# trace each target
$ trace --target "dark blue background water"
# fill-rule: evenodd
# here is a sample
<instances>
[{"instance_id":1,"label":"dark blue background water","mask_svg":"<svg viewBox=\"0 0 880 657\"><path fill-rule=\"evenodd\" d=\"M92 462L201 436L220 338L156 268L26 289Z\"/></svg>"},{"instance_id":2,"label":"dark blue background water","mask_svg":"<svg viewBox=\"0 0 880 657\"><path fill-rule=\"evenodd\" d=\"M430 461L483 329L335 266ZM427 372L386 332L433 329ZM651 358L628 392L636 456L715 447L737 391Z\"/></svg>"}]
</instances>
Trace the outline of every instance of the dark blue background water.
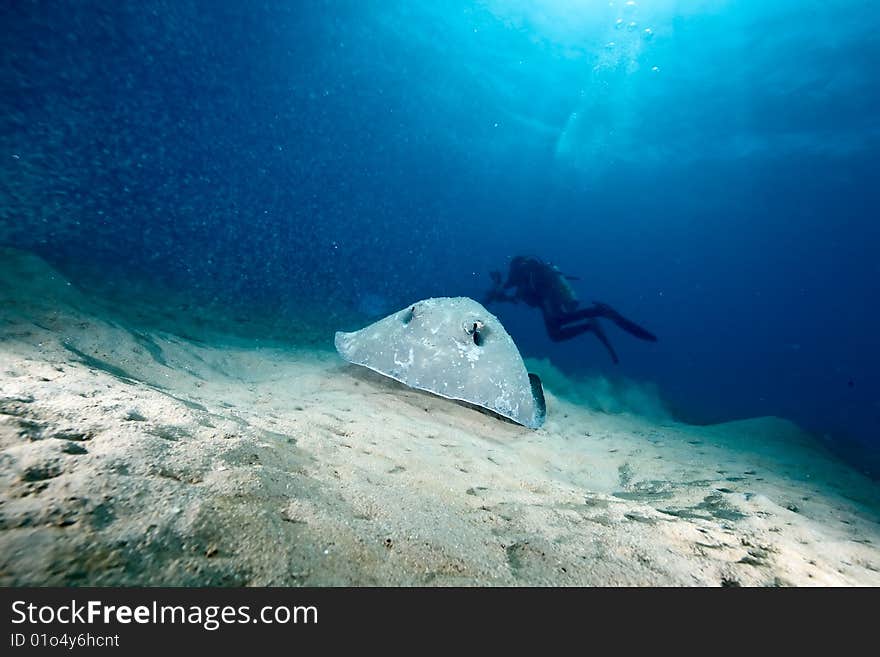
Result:
<instances>
[{"instance_id":1,"label":"dark blue background water","mask_svg":"<svg viewBox=\"0 0 880 657\"><path fill-rule=\"evenodd\" d=\"M655 346L608 329L623 361L616 369L593 337L555 346L547 340L538 314L515 307L495 308L526 355L548 356L568 372L598 371L652 381L685 417L708 420L767 414L787 416L811 429L876 444L880 407L878 278L880 107L878 13L867 1L687 2L645 0L633 8L621 2L510 1L205 2L40 2L17 0L0 8L2 74L0 240L35 250L69 270L95 262L108 273L172 285L199 299L273 309L281 323L306 303L385 312L424 296L484 294L490 269L503 269L512 254L535 253L582 279L574 284L585 300L605 300L661 336Z\"/></svg>"}]
</instances>

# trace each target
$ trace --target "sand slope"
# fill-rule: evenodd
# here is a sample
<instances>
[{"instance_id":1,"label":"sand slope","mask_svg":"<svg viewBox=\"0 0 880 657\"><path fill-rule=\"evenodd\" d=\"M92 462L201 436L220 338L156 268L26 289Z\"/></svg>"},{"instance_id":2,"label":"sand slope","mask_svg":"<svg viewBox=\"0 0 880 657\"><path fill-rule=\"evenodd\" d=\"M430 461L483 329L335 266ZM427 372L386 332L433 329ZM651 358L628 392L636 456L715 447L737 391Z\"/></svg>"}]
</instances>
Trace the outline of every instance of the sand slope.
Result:
<instances>
[{"instance_id":1,"label":"sand slope","mask_svg":"<svg viewBox=\"0 0 880 657\"><path fill-rule=\"evenodd\" d=\"M880 498L876 485L838 461L789 422L771 417L704 428L594 412L548 393L548 422L536 432L401 386L343 362L332 352L205 336L185 338L132 321L132 314L85 297L36 257L0 249L0 582L4 585L872 585L880 585Z\"/></svg>"}]
</instances>

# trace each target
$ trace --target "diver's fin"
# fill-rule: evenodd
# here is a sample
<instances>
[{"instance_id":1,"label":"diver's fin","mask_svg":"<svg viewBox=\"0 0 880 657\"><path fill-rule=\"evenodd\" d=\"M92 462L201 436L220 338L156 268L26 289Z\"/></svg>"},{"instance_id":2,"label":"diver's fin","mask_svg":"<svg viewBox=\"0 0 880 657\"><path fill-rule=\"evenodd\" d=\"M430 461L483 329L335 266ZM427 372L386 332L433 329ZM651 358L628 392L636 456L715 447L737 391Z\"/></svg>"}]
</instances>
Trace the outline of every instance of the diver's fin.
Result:
<instances>
[{"instance_id":1,"label":"diver's fin","mask_svg":"<svg viewBox=\"0 0 880 657\"><path fill-rule=\"evenodd\" d=\"M657 342L657 337L653 334L642 327L624 317L618 312L606 304L594 301L593 304L601 312L601 316L612 321L619 327L634 336L640 339L653 342Z\"/></svg>"},{"instance_id":2,"label":"diver's fin","mask_svg":"<svg viewBox=\"0 0 880 657\"><path fill-rule=\"evenodd\" d=\"M620 317L612 319L618 326L632 335L640 339L653 342L657 342L657 337L645 329L631 321L621 316Z\"/></svg>"},{"instance_id":3,"label":"diver's fin","mask_svg":"<svg viewBox=\"0 0 880 657\"><path fill-rule=\"evenodd\" d=\"M590 321L590 328L592 331L607 349L615 365L619 363L619 359L604 330L596 319Z\"/></svg>"}]
</instances>

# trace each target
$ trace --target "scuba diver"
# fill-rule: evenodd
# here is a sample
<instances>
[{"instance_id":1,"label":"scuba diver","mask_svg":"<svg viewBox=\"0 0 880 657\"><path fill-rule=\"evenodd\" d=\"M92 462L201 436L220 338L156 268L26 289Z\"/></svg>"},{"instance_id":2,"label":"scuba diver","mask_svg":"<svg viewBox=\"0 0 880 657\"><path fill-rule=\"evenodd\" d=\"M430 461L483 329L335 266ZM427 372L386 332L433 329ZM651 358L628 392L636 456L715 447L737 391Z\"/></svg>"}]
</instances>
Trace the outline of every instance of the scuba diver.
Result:
<instances>
[{"instance_id":1,"label":"scuba diver","mask_svg":"<svg viewBox=\"0 0 880 657\"><path fill-rule=\"evenodd\" d=\"M489 272L494 285L485 299L484 305L494 302L522 302L531 307L541 308L548 336L555 342L568 340L586 332L593 332L610 353L613 362L617 364L619 359L597 318L604 318L613 322L619 327L639 339L656 342L656 336L626 318L606 304L594 301L591 307L579 307L579 301L568 281L577 279L560 272L558 268L535 257L517 256L511 261L507 281L502 283L502 274L497 271ZM505 291L511 288L516 288L511 295Z\"/></svg>"}]
</instances>

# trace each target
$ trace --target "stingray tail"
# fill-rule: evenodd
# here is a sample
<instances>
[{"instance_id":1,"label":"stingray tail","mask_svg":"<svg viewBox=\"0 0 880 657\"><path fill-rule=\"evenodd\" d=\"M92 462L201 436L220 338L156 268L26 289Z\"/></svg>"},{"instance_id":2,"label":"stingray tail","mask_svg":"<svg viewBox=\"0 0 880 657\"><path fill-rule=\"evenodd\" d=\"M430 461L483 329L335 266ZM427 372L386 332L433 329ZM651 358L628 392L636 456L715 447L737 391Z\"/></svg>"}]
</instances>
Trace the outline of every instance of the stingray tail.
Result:
<instances>
[{"instance_id":1,"label":"stingray tail","mask_svg":"<svg viewBox=\"0 0 880 657\"><path fill-rule=\"evenodd\" d=\"M536 405L535 419L532 428L538 428L543 425L546 417L546 404L542 384L538 375L530 373L528 375L532 394Z\"/></svg>"}]
</instances>

